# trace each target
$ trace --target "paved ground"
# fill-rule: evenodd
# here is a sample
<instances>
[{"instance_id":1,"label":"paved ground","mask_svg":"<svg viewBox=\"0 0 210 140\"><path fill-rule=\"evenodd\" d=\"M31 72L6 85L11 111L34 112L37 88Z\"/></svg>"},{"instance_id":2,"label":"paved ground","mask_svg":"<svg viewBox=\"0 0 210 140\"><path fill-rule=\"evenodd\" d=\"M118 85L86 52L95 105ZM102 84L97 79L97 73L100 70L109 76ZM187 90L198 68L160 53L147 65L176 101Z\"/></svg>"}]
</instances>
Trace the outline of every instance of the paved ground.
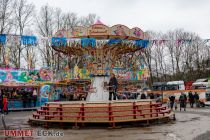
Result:
<instances>
[{"instance_id":1,"label":"paved ground","mask_svg":"<svg viewBox=\"0 0 210 140\"><path fill-rule=\"evenodd\" d=\"M56 132L59 131L64 133L64 137L39 137L35 136L34 139L49 140L106 140L210 140L210 107L204 108L193 108L195 109L187 108L186 112L175 111L177 121L164 124L160 124L154 125L147 127L135 127L131 128L111 129L81 129L77 130L67 129L49 129ZM27 124L28 116L32 114L32 111L26 111L24 112L12 112L6 116L6 121L7 125L20 125L24 129L31 128L37 131L43 128L39 127L32 127ZM1 130L2 128L2 124L0 124ZM1 137L0 140L4 140Z\"/></svg>"}]
</instances>

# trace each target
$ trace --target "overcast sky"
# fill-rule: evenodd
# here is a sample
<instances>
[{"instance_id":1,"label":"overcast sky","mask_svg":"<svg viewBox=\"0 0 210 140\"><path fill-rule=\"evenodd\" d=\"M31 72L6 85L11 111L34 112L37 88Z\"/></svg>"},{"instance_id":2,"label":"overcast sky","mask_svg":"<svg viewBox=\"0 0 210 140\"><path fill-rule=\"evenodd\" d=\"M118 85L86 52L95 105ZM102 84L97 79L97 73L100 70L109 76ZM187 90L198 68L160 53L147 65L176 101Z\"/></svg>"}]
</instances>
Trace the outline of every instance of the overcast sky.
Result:
<instances>
[{"instance_id":1,"label":"overcast sky","mask_svg":"<svg viewBox=\"0 0 210 140\"><path fill-rule=\"evenodd\" d=\"M42 5L48 4L53 7L57 7L61 8L64 12L68 12L68 11L77 13L80 16L85 16L89 13L93 13L97 14L102 22L107 25L122 24L126 25L131 28L135 26L140 27L143 31L148 30L162 31L165 32L177 28L183 28L187 31L195 32L200 35L204 39L210 39L210 0L28 0L36 5L36 10L39 10Z\"/></svg>"}]
</instances>

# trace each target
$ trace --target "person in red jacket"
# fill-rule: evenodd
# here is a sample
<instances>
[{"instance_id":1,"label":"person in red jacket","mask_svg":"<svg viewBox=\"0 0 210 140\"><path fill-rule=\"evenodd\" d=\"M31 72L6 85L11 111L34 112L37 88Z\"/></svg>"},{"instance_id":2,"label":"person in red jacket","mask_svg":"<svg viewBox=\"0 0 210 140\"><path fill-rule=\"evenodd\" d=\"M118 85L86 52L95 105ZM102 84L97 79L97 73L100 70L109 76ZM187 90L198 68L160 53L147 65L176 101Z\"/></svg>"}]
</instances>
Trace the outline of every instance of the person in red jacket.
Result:
<instances>
[{"instance_id":1,"label":"person in red jacket","mask_svg":"<svg viewBox=\"0 0 210 140\"><path fill-rule=\"evenodd\" d=\"M3 99L3 112L7 114L8 114L8 101L6 96L4 94Z\"/></svg>"}]
</instances>

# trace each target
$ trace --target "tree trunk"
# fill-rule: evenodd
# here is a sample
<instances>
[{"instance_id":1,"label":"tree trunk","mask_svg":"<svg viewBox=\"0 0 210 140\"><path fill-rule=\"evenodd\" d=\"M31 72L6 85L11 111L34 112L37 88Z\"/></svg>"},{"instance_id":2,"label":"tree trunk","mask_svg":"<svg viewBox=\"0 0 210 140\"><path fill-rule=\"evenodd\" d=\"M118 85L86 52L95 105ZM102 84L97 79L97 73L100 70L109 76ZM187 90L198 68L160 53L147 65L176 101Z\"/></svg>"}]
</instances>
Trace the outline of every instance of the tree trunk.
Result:
<instances>
[{"instance_id":1,"label":"tree trunk","mask_svg":"<svg viewBox=\"0 0 210 140\"><path fill-rule=\"evenodd\" d=\"M20 68L21 62L21 47L19 45L18 50L18 68Z\"/></svg>"}]
</instances>

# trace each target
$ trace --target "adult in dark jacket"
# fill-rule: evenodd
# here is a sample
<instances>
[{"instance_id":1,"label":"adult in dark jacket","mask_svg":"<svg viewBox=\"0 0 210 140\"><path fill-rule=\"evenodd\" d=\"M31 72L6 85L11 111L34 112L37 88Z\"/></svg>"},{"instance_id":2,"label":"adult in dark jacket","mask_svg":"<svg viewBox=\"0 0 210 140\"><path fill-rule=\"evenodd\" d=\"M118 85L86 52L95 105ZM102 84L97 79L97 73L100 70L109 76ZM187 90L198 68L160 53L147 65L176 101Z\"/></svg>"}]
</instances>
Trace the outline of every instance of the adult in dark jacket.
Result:
<instances>
[{"instance_id":1,"label":"adult in dark jacket","mask_svg":"<svg viewBox=\"0 0 210 140\"><path fill-rule=\"evenodd\" d=\"M200 107L199 96L197 92L195 92L194 96L195 102L197 107Z\"/></svg>"},{"instance_id":2,"label":"adult in dark jacket","mask_svg":"<svg viewBox=\"0 0 210 140\"><path fill-rule=\"evenodd\" d=\"M140 98L142 99L146 99L146 97L145 93L142 93Z\"/></svg>"},{"instance_id":3,"label":"adult in dark jacket","mask_svg":"<svg viewBox=\"0 0 210 140\"><path fill-rule=\"evenodd\" d=\"M173 111L173 108L175 100L175 96L173 95L172 94L169 98L170 102L170 107Z\"/></svg>"},{"instance_id":4,"label":"adult in dark jacket","mask_svg":"<svg viewBox=\"0 0 210 140\"><path fill-rule=\"evenodd\" d=\"M0 108L2 114L3 112L3 93L1 89L0 91Z\"/></svg>"},{"instance_id":5,"label":"adult in dark jacket","mask_svg":"<svg viewBox=\"0 0 210 140\"><path fill-rule=\"evenodd\" d=\"M191 108L193 108L194 101L194 99L195 101L194 96L191 91L188 93L189 99L189 100Z\"/></svg>"},{"instance_id":6,"label":"adult in dark jacket","mask_svg":"<svg viewBox=\"0 0 210 140\"><path fill-rule=\"evenodd\" d=\"M182 92L179 98L180 104L180 112L183 107L185 112L186 110L186 106L187 96L183 93Z\"/></svg>"},{"instance_id":7,"label":"adult in dark jacket","mask_svg":"<svg viewBox=\"0 0 210 140\"><path fill-rule=\"evenodd\" d=\"M149 95L150 99L154 99L155 97L153 93L150 93Z\"/></svg>"},{"instance_id":8,"label":"adult in dark jacket","mask_svg":"<svg viewBox=\"0 0 210 140\"><path fill-rule=\"evenodd\" d=\"M112 94L114 97L113 101L114 100L116 100L116 92L118 87L118 83L116 78L114 74L112 72L111 77L109 83L109 100L112 100Z\"/></svg>"}]
</instances>

